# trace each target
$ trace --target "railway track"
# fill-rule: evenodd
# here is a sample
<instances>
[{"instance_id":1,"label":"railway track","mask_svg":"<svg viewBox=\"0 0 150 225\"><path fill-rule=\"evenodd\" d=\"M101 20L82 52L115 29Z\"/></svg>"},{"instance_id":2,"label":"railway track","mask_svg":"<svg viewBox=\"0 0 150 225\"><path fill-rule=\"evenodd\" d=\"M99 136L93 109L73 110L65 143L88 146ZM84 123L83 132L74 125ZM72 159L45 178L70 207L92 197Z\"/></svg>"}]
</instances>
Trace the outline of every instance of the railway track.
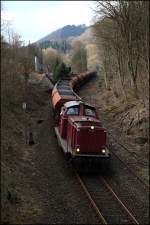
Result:
<instances>
[{"instance_id":1,"label":"railway track","mask_svg":"<svg viewBox=\"0 0 150 225\"><path fill-rule=\"evenodd\" d=\"M80 175L79 173L75 172L76 177L82 188L89 200L98 217L100 225L101 224L140 224L137 220L133 214L125 205L120 199L108 183L104 178L100 176L92 177Z\"/></svg>"},{"instance_id":2,"label":"railway track","mask_svg":"<svg viewBox=\"0 0 150 225\"><path fill-rule=\"evenodd\" d=\"M141 166L142 167L149 168L149 161L145 159L146 158L140 156L134 152L134 153L131 151L125 146L119 142L117 138L115 138L108 130L110 129L107 129L107 131L109 135L113 140L112 144L116 143L119 147L123 149L123 153L125 151L127 154L128 156L126 161L124 155L123 158L120 156L120 152L118 150L117 152L112 150L112 147L110 147L110 148L112 152L118 159L121 163L125 165L128 169L135 177L138 180L145 186L145 188L149 190L149 181L146 179L139 176L138 175L135 170L135 167L139 167L140 164ZM89 99L92 101L88 101L92 104L96 106L97 106L96 100L94 97L93 99ZM103 124L107 124L106 123L105 119L101 117ZM134 169L133 167L134 164ZM116 148L115 150L117 150ZM137 170L138 172L138 169Z\"/></svg>"},{"instance_id":3,"label":"railway track","mask_svg":"<svg viewBox=\"0 0 150 225\"><path fill-rule=\"evenodd\" d=\"M121 160L121 156L120 158L119 155L112 150L112 146L111 149L111 151L120 162L128 168L128 169L136 178L137 179L144 185L146 189L149 189L149 185L142 179L132 170L130 166L128 166L128 165L122 158ZM109 135L113 140L113 141L127 152L128 152L129 156L129 159L134 158L136 159L134 160L137 160L137 156L136 155L132 155L134 154L126 147L120 143L118 141L109 131ZM148 165L148 160L147 162L147 167Z\"/></svg>"}]
</instances>

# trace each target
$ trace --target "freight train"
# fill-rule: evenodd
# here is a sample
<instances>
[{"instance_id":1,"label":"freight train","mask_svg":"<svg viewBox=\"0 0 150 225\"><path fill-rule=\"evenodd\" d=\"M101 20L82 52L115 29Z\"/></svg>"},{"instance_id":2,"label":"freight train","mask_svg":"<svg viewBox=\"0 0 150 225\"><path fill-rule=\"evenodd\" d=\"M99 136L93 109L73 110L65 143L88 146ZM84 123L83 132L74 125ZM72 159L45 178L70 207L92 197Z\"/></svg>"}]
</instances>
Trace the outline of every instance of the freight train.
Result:
<instances>
[{"instance_id":1,"label":"freight train","mask_svg":"<svg viewBox=\"0 0 150 225\"><path fill-rule=\"evenodd\" d=\"M81 74L80 74L73 77L60 80L57 82L52 91L52 102L55 121L55 132L59 143L67 159L68 160L79 169L84 167L88 168L92 167L97 168L100 166L108 167L110 160L110 153L109 149L107 145L107 132L100 122L99 117L97 111L95 107L85 102L76 94L74 90L78 87L82 85L87 81L95 76L96 76L96 72L86 72Z\"/></svg>"}]
</instances>

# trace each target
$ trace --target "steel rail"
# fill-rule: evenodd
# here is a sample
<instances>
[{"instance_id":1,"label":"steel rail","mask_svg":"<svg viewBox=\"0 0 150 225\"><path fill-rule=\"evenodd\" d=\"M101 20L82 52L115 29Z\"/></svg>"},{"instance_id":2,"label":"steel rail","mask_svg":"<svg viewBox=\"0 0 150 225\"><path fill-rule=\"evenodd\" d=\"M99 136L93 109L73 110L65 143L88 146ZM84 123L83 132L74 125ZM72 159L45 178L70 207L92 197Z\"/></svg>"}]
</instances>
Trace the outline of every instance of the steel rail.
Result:
<instances>
[{"instance_id":1,"label":"steel rail","mask_svg":"<svg viewBox=\"0 0 150 225\"><path fill-rule=\"evenodd\" d=\"M112 188L111 187L104 178L100 176L100 178L99 176L100 180L102 180L105 185L110 192L112 193L115 198L119 203L122 207L127 213L133 221L135 224L140 224L133 215L124 204L119 198Z\"/></svg>"},{"instance_id":2,"label":"steel rail","mask_svg":"<svg viewBox=\"0 0 150 225\"><path fill-rule=\"evenodd\" d=\"M98 217L102 223L103 224L108 224L104 217L100 211L96 204L92 198L85 185L78 174L77 173L76 171L75 174L77 178L77 179L79 182L84 191L84 192L90 201L92 205L92 206L95 210Z\"/></svg>"},{"instance_id":3,"label":"steel rail","mask_svg":"<svg viewBox=\"0 0 150 225\"><path fill-rule=\"evenodd\" d=\"M128 154L132 155L132 158L133 156L136 160L140 161L138 160L147 160L143 157L144 158L140 157L142 158L140 159L137 154L136 153L132 153L128 148L118 141L119 140L115 137L108 131L108 134L114 139L116 143L126 150L128 153ZM147 162L148 164L148 159ZM139 159L138 159L138 158L139 158Z\"/></svg>"},{"instance_id":4,"label":"steel rail","mask_svg":"<svg viewBox=\"0 0 150 225\"><path fill-rule=\"evenodd\" d=\"M118 154L111 150L112 153L123 163L134 176L147 188L145 189L149 189L149 185L147 184L137 175L136 174L127 164L128 163L123 162L125 161L121 159L122 158L118 156ZM118 142L117 143L116 139L110 134L112 137L113 138L114 138L115 142L122 147L127 150L128 150L129 153L130 151L128 149ZM132 154L131 152L130 154Z\"/></svg>"},{"instance_id":5,"label":"steel rail","mask_svg":"<svg viewBox=\"0 0 150 225\"><path fill-rule=\"evenodd\" d=\"M100 220L103 224L108 224L106 220L100 211L95 202L91 196L88 190L87 189L87 188L83 181L80 177L78 173L76 171L75 173L76 177L84 191L84 192L90 201ZM125 205L119 198L112 188L111 187L104 178L100 176L99 178L102 180L107 189L115 198L119 203L123 209L127 214L130 219L135 223L133 224L138 224L138 225L140 224L134 216Z\"/></svg>"}]
</instances>

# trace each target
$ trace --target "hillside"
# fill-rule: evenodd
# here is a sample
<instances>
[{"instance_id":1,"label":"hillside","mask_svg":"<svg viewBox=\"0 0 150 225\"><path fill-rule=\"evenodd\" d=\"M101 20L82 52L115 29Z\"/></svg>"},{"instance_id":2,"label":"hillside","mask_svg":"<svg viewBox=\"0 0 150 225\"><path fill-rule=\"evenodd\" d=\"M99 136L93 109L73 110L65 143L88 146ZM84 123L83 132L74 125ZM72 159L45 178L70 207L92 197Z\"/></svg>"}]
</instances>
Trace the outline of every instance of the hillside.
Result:
<instances>
[{"instance_id":1,"label":"hillside","mask_svg":"<svg viewBox=\"0 0 150 225\"><path fill-rule=\"evenodd\" d=\"M91 30L91 27L88 27L84 32L77 36L71 37L68 38L68 42L71 43L78 40L79 41L83 42L85 44L90 44L95 43L95 39Z\"/></svg>"},{"instance_id":2,"label":"hillside","mask_svg":"<svg viewBox=\"0 0 150 225\"><path fill-rule=\"evenodd\" d=\"M53 32L42 38L36 42L34 43L39 44L46 41L60 41L65 40L70 37L75 37L81 35L87 28L85 24L81 24L83 25L74 26L76 25L67 25Z\"/></svg>"}]
</instances>

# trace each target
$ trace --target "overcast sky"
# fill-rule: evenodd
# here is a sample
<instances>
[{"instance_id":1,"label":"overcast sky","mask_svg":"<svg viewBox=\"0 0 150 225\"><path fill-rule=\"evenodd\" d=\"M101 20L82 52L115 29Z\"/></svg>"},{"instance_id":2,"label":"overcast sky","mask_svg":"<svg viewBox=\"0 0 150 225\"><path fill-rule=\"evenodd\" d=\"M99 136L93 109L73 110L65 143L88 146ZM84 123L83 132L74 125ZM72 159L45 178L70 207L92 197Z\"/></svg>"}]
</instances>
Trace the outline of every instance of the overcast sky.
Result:
<instances>
[{"instance_id":1,"label":"overcast sky","mask_svg":"<svg viewBox=\"0 0 150 225\"><path fill-rule=\"evenodd\" d=\"M31 43L41 38L55 30L56 30L66 25L73 25L71 24L77 25L82 24L91 25L93 16L92 8L94 8L94 2L90 1L1 1L4 6L4 10L2 12L2 17L7 19L11 21L11 26L15 32L21 35L22 39L27 43L30 41Z\"/></svg>"}]
</instances>

